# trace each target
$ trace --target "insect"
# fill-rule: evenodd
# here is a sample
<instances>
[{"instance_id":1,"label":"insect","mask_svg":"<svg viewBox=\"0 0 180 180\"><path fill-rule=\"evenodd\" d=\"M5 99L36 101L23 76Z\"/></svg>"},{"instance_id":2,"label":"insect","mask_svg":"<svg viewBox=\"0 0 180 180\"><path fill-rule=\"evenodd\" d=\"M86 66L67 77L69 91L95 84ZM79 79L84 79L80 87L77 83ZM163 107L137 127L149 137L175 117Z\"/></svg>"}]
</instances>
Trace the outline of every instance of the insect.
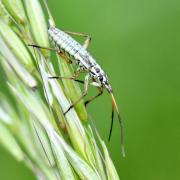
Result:
<instances>
[{"instance_id":1,"label":"insect","mask_svg":"<svg viewBox=\"0 0 180 180\"><path fill-rule=\"evenodd\" d=\"M50 21L48 29L48 34L51 41L55 46L55 49L53 48L44 47L36 45L29 45L37 48L41 48L54 51L58 53L58 54L62 56L70 63L76 64L78 67L75 73L72 77L63 77L59 76L51 77L52 78L64 78L78 81L77 78L80 74L82 72L86 72L86 74L84 82L84 89L82 93L82 96L69 107L64 113L65 116L69 111L69 110L75 106L79 101L87 95L89 83L90 84L98 88L98 94L89 99L90 100L85 101L85 105L89 104L92 101L101 95L102 95L104 89L106 89L110 95L111 96L112 104L112 116L109 135L109 140L110 140L112 132L114 117L114 111L116 110L118 117L119 122L121 131L121 142L122 152L123 156L125 156L124 147L123 126L122 121L118 107L115 98L113 94L113 91L109 81L108 77L104 71L101 67L87 50L91 40L90 36L82 33L63 31L57 28L53 25L52 25ZM86 38L84 44L82 45L73 38L72 39L71 35L75 35L82 36ZM49 10L47 6L47 4L45 4L47 9L49 15Z\"/></svg>"}]
</instances>

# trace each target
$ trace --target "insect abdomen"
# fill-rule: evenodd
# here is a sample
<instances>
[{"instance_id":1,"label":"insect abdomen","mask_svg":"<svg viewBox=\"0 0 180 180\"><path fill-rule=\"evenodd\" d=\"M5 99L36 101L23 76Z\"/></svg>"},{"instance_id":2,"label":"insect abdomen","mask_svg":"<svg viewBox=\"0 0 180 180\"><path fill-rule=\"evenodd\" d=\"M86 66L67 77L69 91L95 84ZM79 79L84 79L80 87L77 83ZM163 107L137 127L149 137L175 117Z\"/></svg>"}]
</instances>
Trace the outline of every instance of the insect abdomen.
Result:
<instances>
[{"instance_id":1,"label":"insect abdomen","mask_svg":"<svg viewBox=\"0 0 180 180\"><path fill-rule=\"evenodd\" d=\"M60 51L70 54L72 56L73 56L81 49L81 45L72 38L69 35L58 29L53 27L50 27L48 30L49 37L51 38L51 39L60 50Z\"/></svg>"},{"instance_id":2,"label":"insect abdomen","mask_svg":"<svg viewBox=\"0 0 180 180\"><path fill-rule=\"evenodd\" d=\"M52 27L51 26L48 30L48 32L49 36L54 43L59 49L62 52L69 58L75 61L73 62L80 66L81 69L89 69L92 65L93 63L93 66L95 62L92 60L90 60L90 58L92 59L91 55L75 40L70 36L64 32L59 29Z\"/></svg>"}]
</instances>

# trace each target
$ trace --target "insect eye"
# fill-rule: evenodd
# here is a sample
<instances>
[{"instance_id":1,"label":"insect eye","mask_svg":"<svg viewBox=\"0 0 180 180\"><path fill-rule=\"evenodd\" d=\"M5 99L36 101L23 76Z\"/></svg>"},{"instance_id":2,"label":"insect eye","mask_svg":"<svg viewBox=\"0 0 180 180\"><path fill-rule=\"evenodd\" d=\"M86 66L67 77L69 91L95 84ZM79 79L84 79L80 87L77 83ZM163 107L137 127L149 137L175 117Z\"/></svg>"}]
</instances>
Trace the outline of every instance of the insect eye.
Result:
<instances>
[{"instance_id":1,"label":"insect eye","mask_svg":"<svg viewBox=\"0 0 180 180\"><path fill-rule=\"evenodd\" d=\"M100 82L101 81L103 81L103 76L101 74L99 77Z\"/></svg>"}]
</instances>

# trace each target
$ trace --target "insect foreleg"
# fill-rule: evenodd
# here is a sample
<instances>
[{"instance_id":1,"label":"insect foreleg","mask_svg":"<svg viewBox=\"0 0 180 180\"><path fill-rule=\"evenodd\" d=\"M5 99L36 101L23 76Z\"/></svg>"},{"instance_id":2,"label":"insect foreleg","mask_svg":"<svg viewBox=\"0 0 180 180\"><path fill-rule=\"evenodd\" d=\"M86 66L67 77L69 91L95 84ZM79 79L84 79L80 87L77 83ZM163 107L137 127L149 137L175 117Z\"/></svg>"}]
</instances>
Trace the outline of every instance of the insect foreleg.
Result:
<instances>
[{"instance_id":1,"label":"insect foreleg","mask_svg":"<svg viewBox=\"0 0 180 180\"><path fill-rule=\"evenodd\" d=\"M85 101L85 106L87 106L87 104L88 104L94 100L101 95L102 95L103 91L102 88L98 88L98 92L99 90L98 94L97 94L89 99Z\"/></svg>"},{"instance_id":2,"label":"insect foreleg","mask_svg":"<svg viewBox=\"0 0 180 180\"><path fill-rule=\"evenodd\" d=\"M72 35L81 36L86 38L83 45L83 46L86 50L90 44L91 40L91 36L88 35L84 33L75 32L67 31L63 31L70 35Z\"/></svg>"},{"instance_id":3,"label":"insect foreleg","mask_svg":"<svg viewBox=\"0 0 180 180\"><path fill-rule=\"evenodd\" d=\"M68 113L70 109L71 109L82 99L86 96L88 92L89 80L89 74L87 74L85 78L84 85L84 89L81 97L70 106L64 113L65 116L66 114L67 113Z\"/></svg>"}]
</instances>

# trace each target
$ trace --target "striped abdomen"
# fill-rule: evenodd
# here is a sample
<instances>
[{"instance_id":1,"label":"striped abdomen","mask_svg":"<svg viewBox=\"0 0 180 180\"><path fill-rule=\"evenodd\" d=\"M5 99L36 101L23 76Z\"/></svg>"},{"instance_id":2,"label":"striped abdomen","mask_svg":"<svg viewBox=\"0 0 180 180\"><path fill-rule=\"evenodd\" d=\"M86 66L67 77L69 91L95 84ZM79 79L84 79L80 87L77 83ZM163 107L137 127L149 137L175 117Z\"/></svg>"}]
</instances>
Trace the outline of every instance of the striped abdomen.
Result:
<instances>
[{"instance_id":1,"label":"striped abdomen","mask_svg":"<svg viewBox=\"0 0 180 180\"><path fill-rule=\"evenodd\" d=\"M78 64L82 70L83 69L88 70L96 64L95 60L92 57L83 47L82 45L81 45L75 40L70 36L64 32L59 29L52 27L51 26L48 30L48 33L50 38L59 49L62 52L69 58L72 60L74 60L74 63Z\"/></svg>"}]
</instances>

